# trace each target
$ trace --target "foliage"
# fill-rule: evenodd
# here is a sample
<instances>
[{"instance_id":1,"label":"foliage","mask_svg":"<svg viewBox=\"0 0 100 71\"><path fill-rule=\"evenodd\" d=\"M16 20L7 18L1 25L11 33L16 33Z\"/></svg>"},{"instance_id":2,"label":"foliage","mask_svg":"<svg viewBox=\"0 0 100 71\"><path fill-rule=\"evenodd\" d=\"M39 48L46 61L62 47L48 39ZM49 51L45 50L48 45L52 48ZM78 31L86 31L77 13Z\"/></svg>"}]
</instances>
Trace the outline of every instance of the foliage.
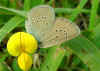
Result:
<instances>
[{"instance_id":1,"label":"foliage","mask_svg":"<svg viewBox=\"0 0 100 71\"><path fill-rule=\"evenodd\" d=\"M44 49L41 48L38 52L39 52L40 56L40 67L35 68L33 67L29 70L32 71L100 71L100 49L100 43L99 45L100 39L100 21L99 10L100 12L99 0L0 0L0 71L20 71L22 70L18 67L16 58L9 56L8 52L6 51L6 47L8 39L13 33L20 31L26 31L24 25L27 18L27 12L32 8L35 6L43 4L47 4L53 7L54 7L55 11L57 16L62 16L78 24L81 30L81 34L80 36L76 38L66 42L62 44L62 47L55 47Z\"/></svg>"}]
</instances>

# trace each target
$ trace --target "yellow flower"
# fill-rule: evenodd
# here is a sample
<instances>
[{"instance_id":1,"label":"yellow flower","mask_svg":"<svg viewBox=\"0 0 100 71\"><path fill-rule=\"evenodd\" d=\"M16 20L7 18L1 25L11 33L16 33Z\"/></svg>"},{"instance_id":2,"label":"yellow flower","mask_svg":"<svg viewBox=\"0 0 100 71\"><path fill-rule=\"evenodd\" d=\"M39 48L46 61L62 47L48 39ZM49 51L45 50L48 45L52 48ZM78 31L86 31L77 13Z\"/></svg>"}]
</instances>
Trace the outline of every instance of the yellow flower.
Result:
<instances>
[{"instance_id":1,"label":"yellow flower","mask_svg":"<svg viewBox=\"0 0 100 71\"><path fill-rule=\"evenodd\" d=\"M31 53L31 54L35 52L37 48L37 42L35 38L31 35L27 33L23 32L19 32L17 33L16 33L10 37L9 41L8 39L7 48L9 53L13 56L19 56L22 52Z\"/></svg>"},{"instance_id":2,"label":"yellow flower","mask_svg":"<svg viewBox=\"0 0 100 71\"><path fill-rule=\"evenodd\" d=\"M30 55L28 54L31 54L35 52L37 48L37 42L35 38L31 35L27 33L23 32L19 32L17 33L16 33L10 37L9 41L8 39L7 48L8 52L13 56L18 56L18 64L21 69L25 71L28 71L32 64L32 59Z\"/></svg>"},{"instance_id":3,"label":"yellow flower","mask_svg":"<svg viewBox=\"0 0 100 71\"><path fill-rule=\"evenodd\" d=\"M26 53L22 53L18 58L18 64L20 68L24 71L28 71L32 65L32 60L31 56L30 56Z\"/></svg>"}]
</instances>

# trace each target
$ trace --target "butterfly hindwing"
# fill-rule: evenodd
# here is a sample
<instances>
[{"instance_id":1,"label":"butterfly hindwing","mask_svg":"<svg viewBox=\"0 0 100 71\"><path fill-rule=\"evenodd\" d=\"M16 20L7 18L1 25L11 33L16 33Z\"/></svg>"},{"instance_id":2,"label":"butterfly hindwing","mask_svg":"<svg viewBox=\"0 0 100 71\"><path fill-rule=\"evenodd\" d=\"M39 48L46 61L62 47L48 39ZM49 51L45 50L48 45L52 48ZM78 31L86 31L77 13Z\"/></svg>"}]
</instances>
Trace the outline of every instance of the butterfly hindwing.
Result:
<instances>
[{"instance_id":1,"label":"butterfly hindwing","mask_svg":"<svg viewBox=\"0 0 100 71\"><path fill-rule=\"evenodd\" d=\"M45 35L42 39L43 43L42 41L41 48L45 48L50 47L54 45L59 45L64 42L73 38L74 38L80 34L80 30L76 24L72 23L68 20L64 18L57 18L54 25L53 29L47 33Z\"/></svg>"},{"instance_id":2,"label":"butterfly hindwing","mask_svg":"<svg viewBox=\"0 0 100 71\"><path fill-rule=\"evenodd\" d=\"M42 5L38 6L32 9L28 14L28 19L25 25L26 27L27 32L31 33L32 34L39 40L41 40L41 38L42 38L44 33L48 31L50 29L51 29L54 24L53 25L55 18L55 14L53 8L47 5Z\"/></svg>"}]
</instances>

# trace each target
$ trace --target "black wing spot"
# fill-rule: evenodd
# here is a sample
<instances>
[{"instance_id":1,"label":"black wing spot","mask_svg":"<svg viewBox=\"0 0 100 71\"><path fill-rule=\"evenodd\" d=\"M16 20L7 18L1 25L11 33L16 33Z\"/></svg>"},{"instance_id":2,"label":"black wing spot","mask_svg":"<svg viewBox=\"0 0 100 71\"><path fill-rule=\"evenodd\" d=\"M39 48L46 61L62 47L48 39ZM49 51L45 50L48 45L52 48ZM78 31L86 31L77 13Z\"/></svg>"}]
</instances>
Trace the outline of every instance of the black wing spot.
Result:
<instances>
[{"instance_id":1,"label":"black wing spot","mask_svg":"<svg viewBox=\"0 0 100 71\"><path fill-rule=\"evenodd\" d=\"M48 25L48 22L45 23Z\"/></svg>"},{"instance_id":2,"label":"black wing spot","mask_svg":"<svg viewBox=\"0 0 100 71\"><path fill-rule=\"evenodd\" d=\"M58 36L55 37L58 38Z\"/></svg>"},{"instance_id":3,"label":"black wing spot","mask_svg":"<svg viewBox=\"0 0 100 71\"><path fill-rule=\"evenodd\" d=\"M66 33L65 29L64 32L65 33Z\"/></svg>"},{"instance_id":4,"label":"black wing spot","mask_svg":"<svg viewBox=\"0 0 100 71\"><path fill-rule=\"evenodd\" d=\"M67 41L67 33L68 32L64 31L65 37Z\"/></svg>"},{"instance_id":5,"label":"black wing spot","mask_svg":"<svg viewBox=\"0 0 100 71\"><path fill-rule=\"evenodd\" d=\"M38 19L37 22L40 22Z\"/></svg>"},{"instance_id":6,"label":"black wing spot","mask_svg":"<svg viewBox=\"0 0 100 71\"><path fill-rule=\"evenodd\" d=\"M61 29L60 32L62 31Z\"/></svg>"},{"instance_id":7,"label":"black wing spot","mask_svg":"<svg viewBox=\"0 0 100 71\"><path fill-rule=\"evenodd\" d=\"M56 31L57 32L58 32L57 28Z\"/></svg>"},{"instance_id":8,"label":"black wing spot","mask_svg":"<svg viewBox=\"0 0 100 71\"><path fill-rule=\"evenodd\" d=\"M39 19L40 19L40 17L36 18Z\"/></svg>"},{"instance_id":9,"label":"black wing spot","mask_svg":"<svg viewBox=\"0 0 100 71\"><path fill-rule=\"evenodd\" d=\"M42 16L42 19L46 19L47 17L46 16Z\"/></svg>"}]
</instances>

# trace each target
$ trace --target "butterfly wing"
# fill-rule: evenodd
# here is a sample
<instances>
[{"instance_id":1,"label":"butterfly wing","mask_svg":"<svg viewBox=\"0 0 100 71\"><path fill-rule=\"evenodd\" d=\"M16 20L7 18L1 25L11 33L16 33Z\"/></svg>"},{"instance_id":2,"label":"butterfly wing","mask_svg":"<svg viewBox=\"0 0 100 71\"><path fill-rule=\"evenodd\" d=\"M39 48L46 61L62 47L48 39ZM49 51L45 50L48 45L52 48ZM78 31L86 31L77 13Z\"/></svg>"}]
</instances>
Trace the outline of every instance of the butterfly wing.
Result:
<instances>
[{"instance_id":1,"label":"butterfly wing","mask_svg":"<svg viewBox=\"0 0 100 71\"><path fill-rule=\"evenodd\" d=\"M53 8L47 5L41 5L39 6L38 6L32 9L28 14L28 20L27 20L25 25L27 32L31 33L33 35L38 39L36 40L41 40L41 39L44 35L44 33L48 31L48 30L52 28L55 18L55 14Z\"/></svg>"},{"instance_id":2,"label":"butterfly wing","mask_svg":"<svg viewBox=\"0 0 100 71\"><path fill-rule=\"evenodd\" d=\"M71 39L76 37L80 34L80 30L76 24L72 23L68 20L64 18L57 18L54 25L53 29L47 33L45 35L42 39L43 42L42 43L40 46L40 48L45 48L50 47L54 45L59 45L64 42L68 40L72 40Z\"/></svg>"}]
</instances>

